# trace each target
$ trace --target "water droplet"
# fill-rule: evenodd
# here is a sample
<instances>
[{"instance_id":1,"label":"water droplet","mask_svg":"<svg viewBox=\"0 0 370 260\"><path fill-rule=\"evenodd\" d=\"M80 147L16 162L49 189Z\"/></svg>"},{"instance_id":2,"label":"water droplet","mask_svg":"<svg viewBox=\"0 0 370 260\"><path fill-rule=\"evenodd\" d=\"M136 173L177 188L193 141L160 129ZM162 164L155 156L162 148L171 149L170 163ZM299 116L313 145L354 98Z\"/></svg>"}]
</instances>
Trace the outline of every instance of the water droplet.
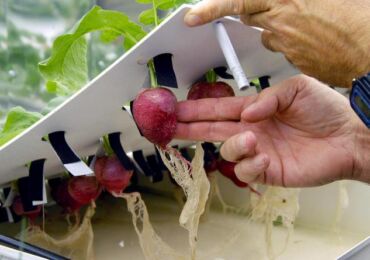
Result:
<instances>
[{"instance_id":1,"label":"water droplet","mask_svg":"<svg viewBox=\"0 0 370 260\"><path fill-rule=\"evenodd\" d=\"M98 63L99 67L104 68L105 66L105 65L104 61L100 60Z\"/></svg>"},{"instance_id":2,"label":"water droplet","mask_svg":"<svg viewBox=\"0 0 370 260\"><path fill-rule=\"evenodd\" d=\"M14 77L15 77L17 73L16 72L15 70L9 70L8 72L9 76Z\"/></svg>"}]
</instances>

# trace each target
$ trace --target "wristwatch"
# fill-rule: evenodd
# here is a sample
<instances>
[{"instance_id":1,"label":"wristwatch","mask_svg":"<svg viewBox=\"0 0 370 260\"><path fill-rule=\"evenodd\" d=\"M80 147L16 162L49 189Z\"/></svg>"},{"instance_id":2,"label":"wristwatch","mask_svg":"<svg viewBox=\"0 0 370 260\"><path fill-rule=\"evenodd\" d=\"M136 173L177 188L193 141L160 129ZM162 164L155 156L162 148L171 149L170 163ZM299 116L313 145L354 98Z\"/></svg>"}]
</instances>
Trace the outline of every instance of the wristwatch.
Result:
<instances>
[{"instance_id":1,"label":"wristwatch","mask_svg":"<svg viewBox=\"0 0 370 260\"><path fill-rule=\"evenodd\" d=\"M350 96L350 102L351 106L356 113L369 129L370 127L370 73L368 73L368 74L359 78L354 80L352 84L352 88Z\"/></svg>"}]
</instances>

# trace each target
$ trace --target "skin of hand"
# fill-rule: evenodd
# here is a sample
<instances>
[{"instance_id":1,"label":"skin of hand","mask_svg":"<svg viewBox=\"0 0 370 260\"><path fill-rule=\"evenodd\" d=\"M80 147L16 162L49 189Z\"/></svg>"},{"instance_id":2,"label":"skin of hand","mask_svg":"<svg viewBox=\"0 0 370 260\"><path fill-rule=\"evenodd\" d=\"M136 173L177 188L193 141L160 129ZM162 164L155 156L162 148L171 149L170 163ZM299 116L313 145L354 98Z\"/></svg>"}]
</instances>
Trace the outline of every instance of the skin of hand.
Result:
<instances>
[{"instance_id":1,"label":"skin of hand","mask_svg":"<svg viewBox=\"0 0 370 260\"><path fill-rule=\"evenodd\" d=\"M346 98L325 85L314 79L306 76L296 76L264 90L258 95L242 97L230 97L215 99L204 99L179 102L177 107L178 125L176 137L180 139L208 141L212 142L225 141L221 148L221 154L225 160L237 162L235 172L240 180L249 183L253 182L290 187L305 187L322 185L340 179L352 179L370 183L370 132L350 107Z\"/></svg>"},{"instance_id":2,"label":"skin of hand","mask_svg":"<svg viewBox=\"0 0 370 260\"><path fill-rule=\"evenodd\" d=\"M203 24L227 15L239 15L243 23L265 29L262 34L262 42L266 48L283 53L287 59L305 74L316 78L331 85L345 87L350 87L353 79L370 72L370 33L369 29L370 19L370 0L364 0L312 0L308 1L304 0L204 0L195 5L186 15L184 19L189 26L194 26Z\"/></svg>"}]
</instances>

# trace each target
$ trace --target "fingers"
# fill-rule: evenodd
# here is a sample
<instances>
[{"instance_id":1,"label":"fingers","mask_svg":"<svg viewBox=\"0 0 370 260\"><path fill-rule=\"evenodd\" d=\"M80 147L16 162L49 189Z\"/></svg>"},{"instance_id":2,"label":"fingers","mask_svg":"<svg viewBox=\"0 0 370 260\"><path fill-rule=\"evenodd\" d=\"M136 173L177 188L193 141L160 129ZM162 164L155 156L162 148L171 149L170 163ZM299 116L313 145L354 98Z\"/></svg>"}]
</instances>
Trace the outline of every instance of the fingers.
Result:
<instances>
[{"instance_id":1,"label":"fingers","mask_svg":"<svg viewBox=\"0 0 370 260\"><path fill-rule=\"evenodd\" d=\"M247 107L241 114L241 118L246 121L251 123L260 121L265 120L272 117L277 113L282 112L290 107L294 102L302 86L307 83L307 79L305 77L297 76L284 81L272 87L263 90L259 95L255 102Z\"/></svg>"},{"instance_id":2,"label":"fingers","mask_svg":"<svg viewBox=\"0 0 370 260\"><path fill-rule=\"evenodd\" d=\"M257 1L247 0L203 0L194 6L186 15L184 19L185 23L189 26L195 26L204 24L224 16L231 15L252 14L265 11L269 9L269 0L261 0Z\"/></svg>"},{"instance_id":3,"label":"fingers","mask_svg":"<svg viewBox=\"0 0 370 260\"><path fill-rule=\"evenodd\" d=\"M262 43L265 47L266 48L274 52L281 52L283 48L281 42L277 36L275 34L268 30L264 30L262 33L261 38ZM265 26L264 28L266 28Z\"/></svg>"},{"instance_id":4,"label":"fingers","mask_svg":"<svg viewBox=\"0 0 370 260\"><path fill-rule=\"evenodd\" d=\"M240 160L241 158L248 157L255 155L255 150L257 142L256 136L252 132L248 131L241 133L233 136L226 141L221 147L220 151L223 158L228 161L235 162Z\"/></svg>"},{"instance_id":5,"label":"fingers","mask_svg":"<svg viewBox=\"0 0 370 260\"><path fill-rule=\"evenodd\" d=\"M244 130L244 126L239 122L225 121L227 122L206 122L184 123L178 123L175 136L176 139L189 140L198 141L217 142L224 141L230 137Z\"/></svg>"},{"instance_id":6,"label":"fingers","mask_svg":"<svg viewBox=\"0 0 370 260\"><path fill-rule=\"evenodd\" d=\"M271 19L267 16L265 12L261 12L263 13L259 13L251 15L247 14L248 15L242 15L240 16L240 20L245 24L251 26L267 29L271 31L274 30L273 25L272 27Z\"/></svg>"},{"instance_id":7,"label":"fingers","mask_svg":"<svg viewBox=\"0 0 370 260\"><path fill-rule=\"evenodd\" d=\"M194 6L186 15L184 19L185 23L189 26L194 26L204 24L221 17L228 15L238 15L244 12L244 0L203 0Z\"/></svg>"},{"instance_id":8,"label":"fingers","mask_svg":"<svg viewBox=\"0 0 370 260\"><path fill-rule=\"evenodd\" d=\"M235 135L225 141L225 142L221 147L220 153L225 160L235 162L239 161L235 167L235 173L239 180L248 183L254 182L258 179L263 180L263 178L258 178L263 175L269 165L270 159L266 154L262 153L256 154L257 139L254 133L249 131L247 131L242 133Z\"/></svg>"},{"instance_id":9,"label":"fingers","mask_svg":"<svg viewBox=\"0 0 370 260\"><path fill-rule=\"evenodd\" d=\"M214 98L203 99L178 102L177 107L177 120L180 122L208 121L217 121L236 120L240 120L240 115L243 110L245 106L251 104L256 98L256 96L251 96L247 97L236 97Z\"/></svg>"},{"instance_id":10,"label":"fingers","mask_svg":"<svg viewBox=\"0 0 370 260\"><path fill-rule=\"evenodd\" d=\"M250 183L254 182L258 180L263 182L263 176L269 165L270 161L270 159L267 154L261 153L253 157L244 159L237 164L236 163L235 169L235 173L239 180L244 181L242 182Z\"/></svg>"}]
</instances>

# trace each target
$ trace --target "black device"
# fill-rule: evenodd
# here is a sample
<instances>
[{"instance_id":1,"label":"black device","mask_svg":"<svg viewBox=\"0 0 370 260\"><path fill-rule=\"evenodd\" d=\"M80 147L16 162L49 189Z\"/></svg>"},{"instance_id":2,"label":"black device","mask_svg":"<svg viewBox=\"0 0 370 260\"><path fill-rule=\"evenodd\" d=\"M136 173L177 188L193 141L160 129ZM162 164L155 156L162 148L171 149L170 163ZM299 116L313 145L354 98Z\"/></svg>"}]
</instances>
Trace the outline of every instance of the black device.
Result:
<instances>
[{"instance_id":1,"label":"black device","mask_svg":"<svg viewBox=\"0 0 370 260\"><path fill-rule=\"evenodd\" d=\"M351 106L356 113L369 129L370 127L370 73L368 73L368 74L359 78L354 80L352 84L352 88L350 96L350 102Z\"/></svg>"}]
</instances>

